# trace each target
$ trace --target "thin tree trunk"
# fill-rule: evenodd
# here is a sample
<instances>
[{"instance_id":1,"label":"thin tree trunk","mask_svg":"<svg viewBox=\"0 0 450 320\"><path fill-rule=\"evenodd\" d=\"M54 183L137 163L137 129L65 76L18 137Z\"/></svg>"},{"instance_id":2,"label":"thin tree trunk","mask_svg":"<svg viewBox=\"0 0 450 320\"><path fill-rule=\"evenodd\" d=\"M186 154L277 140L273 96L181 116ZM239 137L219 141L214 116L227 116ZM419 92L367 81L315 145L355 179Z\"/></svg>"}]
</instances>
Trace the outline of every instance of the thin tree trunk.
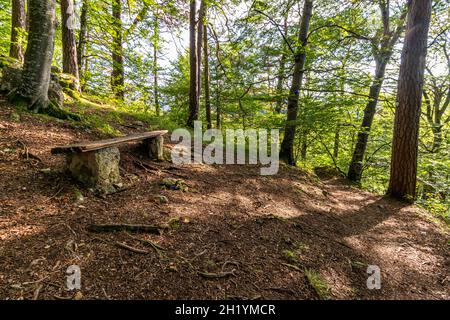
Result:
<instances>
[{"instance_id":1,"label":"thin tree trunk","mask_svg":"<svg viewBox=\"0 0 450 320\"><path fill-rule=\"evenodd\" d=\"M81 80L83 77L82 70L84 70L85 55L88 33L88 24L87 26L88 20L89 0L83 0L81 10L80 24L79 39L77 49L78 67L79 73Z\"/></svg>"},{"instance_id":2,"label":"thin tree trunk","mask_svg":"<svg viewBox=\"0 0 450 320\"><path fill-rule=\"evenodd\" d=\"M74 78L74 85L73 89L80 91L79 80L79 75L77 53L76 42L75 27L75 10L73 0L61 0L61 9L62 31L63 71L64 73L71 74Z\"/></svg>"},{"instance_id":3,"label":"thin tree trunk","mask_svg":"<svg viewBox=\"0 0 450 320\"><path fill-rule=\"evenodd\" d=\"M400 36L403 30L404 22L408 10L404 10L398 21L396 29L393 31L390 30L389 1L379 1L383 25L382 27L383 33L379 42L372 38L372 49L376 64L375 76L369 91L369 100L366 106L360 130L357 136L357 141L354 149L347 176L349 180L356 182L360 182L362 175L364 157L367 147L369 135L375 115L381 89L383 84L386 68L392 55L392 51Z\"/></svg>"},{"instance_id":4,"label":"thin tree trunk","mask_svg":"<svg viewBox=\"0 0 450 320\"><path fill-rule=\"evenodd\" d=\"M154 95L155 111L157 116L160 116L160 109L159 94L158 73L158 58L159 36L159 21L157 16L155 16L154 26L153 53L153 68L154 90Z\"/></svg>"},{"instance_id":5,"label":"thin tree trunk","mask_svg":"<svg viewBox=\"0 0 450 320\"><path fill-rule=\"evenodd\" d=\"M24 52L22 34L27 28L27 18L25 5L27 0L12 0L11 40L10 49L10 57L17 59L22 63L24 59Z\"/></svg>"},{"instance_id":6,"label":"thin tree trunk","mask_svg":"<svg viewBox=\"0 0 450 320\"><path fill-rule=\"evenodd\" d=\"M35 112L43 112L49 107L48 90L50 82L51 67L54 49L54 44L56 24L55 4L56 0L29 0L29 29L28 44L24 59L24 65L22 75L21 84L12 98L15 100L20 100L25 102L29 108Z\"/></svg>"},{"instance_id":7,"label":"thin tree trunk","mask_svg":"<svg viewBox=\"0 0 450 320\"><path fill-rule=\"evenodd\" d=\"M280 150L280 159L291 165L295 165L295 160L293 151L296 128L295 120L297 120L300 89L301 89L304 72L304 67L306 59L306 52L307 38L311 16L312 16L313 2L312 0L305 0L300 27L299 38L300 47L298 51L295 55L295 63L292 83L288 100L288 108L287 121L284 136Z\"/></svg>"},{"instance_id":8,"label":"thin tree trunk","mask_svg":"<svg viewBox=\"0 0 450 320\"><path fill-rule=\"evenodd\" d=\"M199 14L197 24L197 48L196 46L197 53L197 104L200 109L200 102L202 87L202 53L203 35L204 27L203 29L205 14L205 4L204 0L201 0L200 5Z\"/></svg>"},{"instance_id":9,"label":"thin tree trunk","mask_svg":"<svg viewBox=\"0 0 450 320\"><path fill-rule=\"evenodd\" d=\"M363 120L361 126L361 130L358 132L356 144L353 154L348 173L348 178L352 181L358 182L361 180L363 164L363 161L366 149L370 131L374 118L379 97L383 82L388 59L384 59L381 61L376 61L376 68L375 77L369 91L369 100L364 111Z\"/></svg>"},{"instance_id":10,"label":"thin tree trunk","mask_svg":"<svg viewBox=\"0 0 450 320\"><path fill-rule=\"evenodd\" d=\"M123 30L121 14L122 14L122 7L121 0L113 0L112 6L113 24L113 30L112 53L112 68L111 81L112 89L116 97L120 100L124 100L125 95L124 88L124 68L123 45Z\"/></svg>"},{"instance_id":11,"label":"thin tree trunk","mask_svg":"<svg viewBox=\"0 0 450 320\"><path fill-rule=\"evenodd\" d=\"M341 127L339 124L337 128L336 128L334 140L333 151L333 156L335 160L337 160L339 155L340 136L340 134Z\"/></svg>"},{"instance_id":12,"label":"thin tree trunk","mask_svg":"<svg viewBox=\"0 0 450 320\"><path fill-rule=\"evenodd\" d=\"M431 16L432 0L413 0L409 2L410 8L408 16L407 30L402 53L398 85L394 129L394 134L392 148L391 168L388 194L396 198L410 202L413 202L416 196L417 165L418 149L418 139L424 74L427 49L427 40Z\"/></svg>"},{"instance_id":13,"label":"thin tree trunk","mask_svg":"<svg viewBox=\"0 0 450 320\"><path fill-rule=\"evenodd\" d=\"M189 111L187 125L190 127L194 127L194 121L198 120L199 114L198 96L197 75L197 62L196 39L196 0L191 0L190 5L190 64L190 76L189 99Z\"/></svg>"},{"instance_id":14,"label":"thin tree trunk","mask_svg":"<svg viewBox=\"0 0 450 320\"><path fill-rule=\"evenodd\" d=\"M209 58L208 37L207 26L205 23L204 28L204 34L203 32L204 42L203 46L204 48L204 66L205 100L205 108L206 114L207 128L210 129L212 128L211 110L210 93L210 81L209 62Z\"/></svg>"},{"instance_id":15,"label":"thin tree trunk","mask_svg":"<svg viewBox=\"0 0 450 320\"><path fill-rule=\"evenodd\" d=\"M276 90L277 98L275 110L276 113L281 113L284 97L282 96L283 92L283 86L286 66L287 56L286 52L287 48L286 43L283 38L282 50L282 54L280 58L280 62L278 74L277 79L277 83ZM287 34L288 26L287 24L288 16L287 12L285 17L284 24L284 31L285 37Z\"/></svg>"}]
</instances>

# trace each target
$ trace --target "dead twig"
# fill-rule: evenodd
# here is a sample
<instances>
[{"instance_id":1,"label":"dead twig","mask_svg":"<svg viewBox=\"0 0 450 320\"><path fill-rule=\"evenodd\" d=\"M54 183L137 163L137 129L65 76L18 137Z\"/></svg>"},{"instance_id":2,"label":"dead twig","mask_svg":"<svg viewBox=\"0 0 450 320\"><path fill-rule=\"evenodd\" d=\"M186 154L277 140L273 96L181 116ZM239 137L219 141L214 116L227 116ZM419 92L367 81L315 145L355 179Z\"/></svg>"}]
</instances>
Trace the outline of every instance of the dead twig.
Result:
<instances>
[{"instance_id":1,"label":"dead twig","mask_svg":"<svg viewBox=\"0 0 450 320\"><path fill-rule=\"evenodd\" d=\"M149 252L145 250L140 249L133 247L130 246L120 242L115 242L115 246L119 247L119 248L127 250L135 253L142 254L149 254Z\"/></svg>"},{"instance_id":2,"label":"dead twig","mask_svg":"<svg viewBox=\"0 0 450 320\"><path fill-rule=\"evenodd\" d=\"M157 253L160 253L160 251L164 251L167 250L163 247L154 242L149 240L143 239L133 236L128 233L126 233L129 238L130 236L130 238L140 242L140 243L151 246Z\"/></svg>"},{"instance_id":3,"label":"dead twig","mask_svg":"<svg viewBox=\"0 0 450 320\"><path fill-rule=\"evenodd\" d=\"M234 273L235 270L232 270L232 271L216 273L202 272L199 271L198 274L205 278L211 279L218 278L223 278L236 275Z\"/></svg>"}]
</instances>

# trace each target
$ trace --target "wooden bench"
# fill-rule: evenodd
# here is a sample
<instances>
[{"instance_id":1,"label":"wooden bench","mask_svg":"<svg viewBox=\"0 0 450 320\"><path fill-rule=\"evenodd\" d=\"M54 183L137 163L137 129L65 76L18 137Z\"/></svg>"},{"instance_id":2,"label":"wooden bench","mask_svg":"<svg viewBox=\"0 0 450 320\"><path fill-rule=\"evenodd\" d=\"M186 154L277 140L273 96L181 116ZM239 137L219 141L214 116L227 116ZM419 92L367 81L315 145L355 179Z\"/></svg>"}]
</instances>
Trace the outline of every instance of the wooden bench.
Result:
<instances>
[{"instance_id":1,"label":"wooden bench","mask_svg":"<svg viewBox=\"0 0 450 320\"><path fill-rule=\"evenodd\" d=\"M50 150L52 154L66 154L68 168L74 178L86 185L104 193L112 193L123 187L122 184L119 169L120 153L117 147L118 145L130 142L142 141L150 158L158 160L163 160L163 137L168 131L165 130L161 131L157 131L134 134L121 137L90 142L85 142L62 146L58 146Z\"/></svg>"}]
</instances>

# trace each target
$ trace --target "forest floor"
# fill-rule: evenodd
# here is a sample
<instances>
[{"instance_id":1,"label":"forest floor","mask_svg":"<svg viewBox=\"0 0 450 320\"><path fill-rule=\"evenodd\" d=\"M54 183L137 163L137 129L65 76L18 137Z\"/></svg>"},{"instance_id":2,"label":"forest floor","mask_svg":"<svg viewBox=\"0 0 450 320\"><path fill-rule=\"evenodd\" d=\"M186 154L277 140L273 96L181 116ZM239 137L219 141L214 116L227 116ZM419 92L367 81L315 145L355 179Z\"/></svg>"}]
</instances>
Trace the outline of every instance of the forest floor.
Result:
<instances>
[{"instance_id":1,"label":"forest floor","mask_svg":"<svg viewBox=\"0 0 450 320\"><path fill-rule=\"evenodd\" d=\"M121 146L121 173L127 186L122 192L102 197L95 196L72 180L65 170L65 157L50 155L50 149L56 145L99 138L95 132L75 126L71 123L25 113L19 115L0 96L0 299L335 299L450 299L450 272L449 233L447 227L421 209L363 191L350 185L342 178L323 172L317 175L294 168L282 167L278 175L262 177L255 166L223 166L193 165L178 167L166 162L157 163L146 160L139 148L133 144ZM94 223L124 223L170 225L162 234L94 233L87 231L87 226ZM66 290L66 270L71 264L81 267L81 291L75 292ZM381 273L381 290L369 290L366 285L368 264L379 266ZM164 178L183 179L189 187L184 191L162 189L159 183ZM137 122L136 129L131 126L121 127L121 132L145 131ZM141 254L117 246L117 242L142 250ZM149 240L161 247L146 246L142 240Z\"/></svg>"}]
</instances>

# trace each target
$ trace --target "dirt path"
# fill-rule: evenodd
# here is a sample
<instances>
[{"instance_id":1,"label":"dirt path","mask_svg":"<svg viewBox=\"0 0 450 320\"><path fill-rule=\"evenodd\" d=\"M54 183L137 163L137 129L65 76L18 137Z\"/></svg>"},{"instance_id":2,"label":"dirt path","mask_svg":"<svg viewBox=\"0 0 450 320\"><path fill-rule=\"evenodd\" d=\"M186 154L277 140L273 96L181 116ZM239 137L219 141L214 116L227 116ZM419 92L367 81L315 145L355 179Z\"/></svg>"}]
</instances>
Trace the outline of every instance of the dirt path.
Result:
<instances>
[{"instance_id":1,"label":"dirt path","mask_svg":"<svg viewBox=\"0 0 450 320\"><path fill-rule=\"evenodd\" d=\"M121 171L129 189L103 198L96 197L71 180L64 172L64 158L49 155L50 148L58 144L93 138L93 134L61 123L24 115L19 123L11 120L12 109L0 101L0 299L50 299L73 298L75 293L66 291L66 268L74 264L81 266L82 288L76 298L97 299L315 299L323 298L344 299L450 299L450 275L449 237L443 227L430 221L428 214L413 206L409 206L356 189L339 178L323 176L321 180L298 169L283 168L277 176L261 178L258 168L250 166L219 166L193 165L174 169L169 163L152 163L142 158L138 147L133 145L121 147ZM172 229L160 235L135 234L133 239L124 232L112 234L92 234L85 227L91 223L121 223L166 224L170 221ZM381 290L367 290L367 265L378 265L381 271ZM190 186L186 192L161 189L159 182L166 177L181 178ZM115 241L149 252L141 254L118 248ZM152 241L166 250L156 250L138 241L135 237ZM162 168L167 171L146 170L136 162ZM74 199L79 190L84 196L83 201ZM167 197L168 203L160 202L159 195Z\"/></svg>"}]
</instances>

